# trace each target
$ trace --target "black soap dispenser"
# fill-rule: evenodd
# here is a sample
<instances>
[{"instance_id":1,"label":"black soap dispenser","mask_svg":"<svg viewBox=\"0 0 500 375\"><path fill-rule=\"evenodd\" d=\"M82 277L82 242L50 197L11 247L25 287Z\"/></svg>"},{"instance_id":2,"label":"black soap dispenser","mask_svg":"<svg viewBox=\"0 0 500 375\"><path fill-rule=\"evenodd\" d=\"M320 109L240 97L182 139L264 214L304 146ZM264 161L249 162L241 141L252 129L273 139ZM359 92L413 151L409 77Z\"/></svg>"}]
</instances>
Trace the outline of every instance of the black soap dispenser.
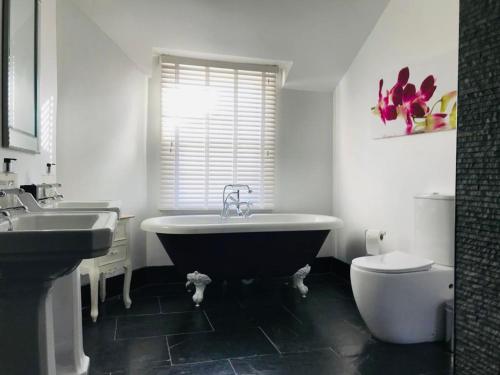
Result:
<instances>
[{"instance_id":1,"label":"black soap dispenser","mask_svg":"<svg viewBox=\"0 0 500 375\"><path fill-rule=\"evenodd\" d=\"M46 165L46 174L42 176L42 182L48 184L52 184L56 183L56 178L53 168L56 164L51 162L47 162Z\"/></svg>"}]
</instances>

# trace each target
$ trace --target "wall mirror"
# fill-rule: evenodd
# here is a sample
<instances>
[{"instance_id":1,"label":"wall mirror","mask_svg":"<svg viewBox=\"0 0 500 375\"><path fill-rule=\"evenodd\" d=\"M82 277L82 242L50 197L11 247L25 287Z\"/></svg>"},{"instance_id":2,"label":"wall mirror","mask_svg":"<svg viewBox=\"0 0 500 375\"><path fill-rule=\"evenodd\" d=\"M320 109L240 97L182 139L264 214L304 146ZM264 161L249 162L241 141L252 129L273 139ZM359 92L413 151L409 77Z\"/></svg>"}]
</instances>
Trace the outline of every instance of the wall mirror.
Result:
<instances>
[{"instance_id":1,"label":"wall mirror","mask_svg":"<svg viewBox=\"0 0 500 375\"><path fill-rule=\"evenodd\" d=\"M2 7L2 96L2 146L14 149L35 153L39 152L37 103L38 89L37 69L38 37L38 0L2 0Z\"/></svg>"}]
</instances>

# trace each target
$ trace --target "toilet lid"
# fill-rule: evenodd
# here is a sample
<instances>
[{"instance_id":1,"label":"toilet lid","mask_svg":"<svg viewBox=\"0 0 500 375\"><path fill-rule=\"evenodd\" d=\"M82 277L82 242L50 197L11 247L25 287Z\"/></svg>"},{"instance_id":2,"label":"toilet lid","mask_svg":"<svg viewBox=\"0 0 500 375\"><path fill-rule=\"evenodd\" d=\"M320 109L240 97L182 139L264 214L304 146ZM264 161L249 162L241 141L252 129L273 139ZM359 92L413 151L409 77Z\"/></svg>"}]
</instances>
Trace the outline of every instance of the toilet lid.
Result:
<instances>
[{"instance_id":1,"label":"toilet lid","mask_svg":"<svg viewBox=\"0 0 500 375\"><path fill-rule=\"evenodd\" d=\"M411 272L426 271L430 269L434 262L430 260L405 253L397 251L389 253L373 256L366 256L354 259L351 263L355 266L372 272L389 273L406 273Z\"/></svg>"}]
</instances>

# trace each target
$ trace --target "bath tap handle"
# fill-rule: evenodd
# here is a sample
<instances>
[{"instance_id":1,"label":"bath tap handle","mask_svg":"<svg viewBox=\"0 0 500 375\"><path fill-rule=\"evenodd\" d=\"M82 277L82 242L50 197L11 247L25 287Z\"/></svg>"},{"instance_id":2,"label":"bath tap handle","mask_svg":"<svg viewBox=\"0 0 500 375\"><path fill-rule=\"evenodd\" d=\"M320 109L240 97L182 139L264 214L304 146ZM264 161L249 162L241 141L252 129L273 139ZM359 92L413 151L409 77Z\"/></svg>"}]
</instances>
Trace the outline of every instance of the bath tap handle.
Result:
<instances>
[{"instance_id":1,"label":"bath tap handle","mask_svg":"<svg viewBox=\"0 0 500 375\"><path fill-rule=\"evenodd\" d=\"M250 216L251 212L251 208L253 204L250 202L246 201L244 202L240 202L240 206L242 205L246 206L246 208L245 210L241 210L241 207L239 211L240 216L246 217Z\"/></svg>"},{"instance_id":2,"label":"bath tap handle","mask_svg":"<svg viewBox=\"0 0 500 375\"><path fill-rule=\"evenodd\" d=\"M247 204L247 211L249 211L249 207L247 202L240 202L240 191L245 189L247 193L252 193L252 190L249 185L243 184L229 184L224 186L222 197L222 206L221 217L226 218L229 213L230 206L233 205L236 207L236 211L238 216L242 216L242 212L240 208L240 204ZM226 191L231 190L228 192Z\"/></svg>"}]
</instances>

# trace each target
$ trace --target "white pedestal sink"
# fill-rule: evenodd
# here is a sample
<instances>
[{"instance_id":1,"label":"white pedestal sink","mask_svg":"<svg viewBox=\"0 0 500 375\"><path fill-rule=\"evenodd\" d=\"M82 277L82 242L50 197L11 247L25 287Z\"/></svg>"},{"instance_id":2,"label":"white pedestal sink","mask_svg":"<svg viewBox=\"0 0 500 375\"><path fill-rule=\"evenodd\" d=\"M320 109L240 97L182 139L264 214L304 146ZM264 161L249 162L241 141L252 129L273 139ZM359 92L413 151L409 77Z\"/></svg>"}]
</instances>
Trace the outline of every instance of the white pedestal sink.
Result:
<instances>
[{"instance_id":1,"label":"white pedestal sink","mask_svg":"<svg viewBox=\"0 0 500 375\"><path fill-rule=\"evenodd\" d=\"M113 212L87 213L64 213L27 213L13 216L11 220L13 230L9 230L9 221L3 220L0 224L0 307L0 330L2 338L0 345L0 374L19 375L35 374L48 375L56 375L51 292L54 281L59 278L71 273L83 259L98 257L106 254L111 245L113 233L118 215Z\"/></svg>"},{"instance_id":2,"label":"white pedestal sink","mask_svg":"<svg viewBox=\"0 0 500 375\"><path fill-rule=\"evenodd\" d=\"M82 332L81 295L80 273L77 269L70 274L55 281L53 291L53 314L55 323L54 328L56 360L57 375L87 375L90 361L83 351ZM20 193L19 198L30 212L74 212L107 211L115 212L119 217L120 213L121 201L77 201L47 200L41 205L28 193Z\"/></svg>"}]
</instances>

